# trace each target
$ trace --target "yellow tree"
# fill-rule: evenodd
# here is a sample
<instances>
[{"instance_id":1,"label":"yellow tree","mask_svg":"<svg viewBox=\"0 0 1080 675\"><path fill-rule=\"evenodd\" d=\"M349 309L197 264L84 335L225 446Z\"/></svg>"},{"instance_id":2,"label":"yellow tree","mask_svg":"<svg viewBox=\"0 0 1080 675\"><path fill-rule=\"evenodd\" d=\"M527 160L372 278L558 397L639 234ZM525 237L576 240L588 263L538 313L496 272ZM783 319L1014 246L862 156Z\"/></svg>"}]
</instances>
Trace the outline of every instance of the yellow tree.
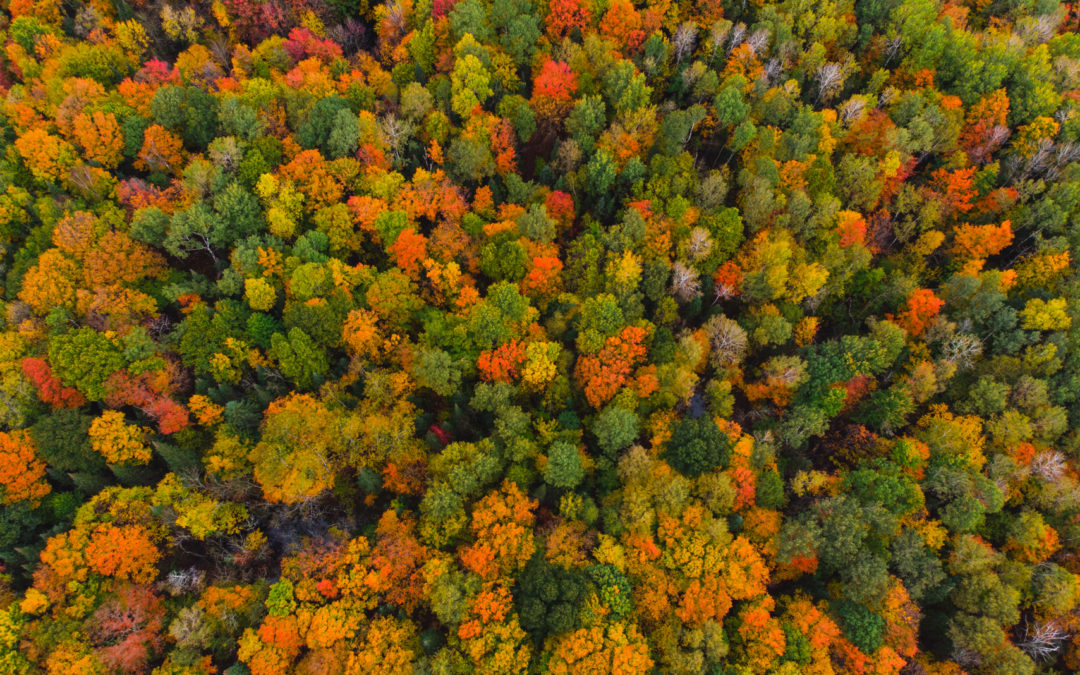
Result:
<instances>
[{"instance_id":1,"label":"yellow tree","mask_svg":"<svg viewBox=\"0 0 1080 675\"><path fill-rule=\"evenodd\" d=\"M112 464L129 465L145 465L151 460L151 452L145 441L145 436L149 429L124 423L124 414L114 410L107 410L92 422L88 432L92 448Z\"/></svg>"},{"instance_id":2,"label":"yellow tree","mask_svg":"<svg viewBox=\"0 0 1080 675\"><path fill-rule=\"evenodd\" d=\"M292 504L310 499L333 487L335 474L341 464L345 447L343 423L345 418L344 411L334 411L313 396L305 394L292 394L272 403L267 409L261 440L250 453L249 458L253 463L255 477L269 501Z\"/></svg>"},{"instance_id":3,"label":"yellow tree","mask_svg":"<svg viewBox=\"0 0 1080 675\"><path fill-rule=\"evenodd\" d=\"M613 623L606 625L580 629L561 635L554 640L548 671L554 675L569 675L575 673L586 673L598 675L623 675L644 674L650 672L654 664L649 655L649 646L634 624Z\"/></svg>"}]
</instances>

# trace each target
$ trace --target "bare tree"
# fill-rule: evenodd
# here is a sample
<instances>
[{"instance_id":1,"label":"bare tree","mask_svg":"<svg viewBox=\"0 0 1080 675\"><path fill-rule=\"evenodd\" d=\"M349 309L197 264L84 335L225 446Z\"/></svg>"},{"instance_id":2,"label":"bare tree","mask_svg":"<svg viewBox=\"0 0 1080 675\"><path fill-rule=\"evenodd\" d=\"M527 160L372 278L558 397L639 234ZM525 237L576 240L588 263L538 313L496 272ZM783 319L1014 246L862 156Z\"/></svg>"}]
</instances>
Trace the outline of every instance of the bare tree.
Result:
<instances>
[{"instance_id":1,"label":"bare tree","mask_svg":"<svg viewBox=\"0 0 1080 675\"><path fill-rule=\"evenodd\" d=\"M763 69L763 73L766 80L771 83L777 81L786 70L787 66L786 57L775 57L768 60L765 64Z\"/></svg>"},{"instance_id":2,"label":"bare tree","mask_svg":"<svg viewBox=\"0 0 1080 675\"><path fill-rule=\"evenodd\" d=\"M896 36L886 41L885 52L886 59L885 63L886 68L890 61L896 57L899 53L902 45L902 39L900 36Z\"/></svg>"},{"instance_id":3,"label":"bare tree","mask_svg":"<svg viewBox=\"0 0 1080 675\"><path fill-rule=\"evenodd\" d=\"M681 63L682 59L686 57L692 53L695 47L698 33L698 28L696 24L692 22L685 22L679 26L674 35L672 42L676 59L676 63Z\"/></svg>"},{"instance_id":4,"label":"bare tree","mask_svg":"<svg viewBox=\"0 0 1080 675\"><path fill-rule=\"evenodd\" d=\"M949 338L943 349L943 357L945 361L955 364L961 370L971 367L975 359L982 354L983 348L982 342L977 336L966 333L956 333Z\"/></svg>"},{"instance_id":5,"label":"bare tree","mask_svg":"<svg viewBox=\"0 0 1080 675\"><path fill-rule=\"evenodd\" d=\"M205 611L197 604L181 609L171 623L168 630L170 636L180 648L204 649L209 642L210 633L205 623Z\"/></svg>"},{"instance_id":6,"label":"bare tree","mask_svg":"<svg viewBox=\"0 0 1080 675\"><path fill-rule=\"evenodd\" d=\"M840 118L846 123L850 122L860 116L865 107L865 100L857 97L853 97L843 104L840 111Z\"/></svg>"},{"instance_id":7,"label":"bare tree","mask_svg":"<svg viewBox=\"0 0 1080 675\"><path fill-rule=\"evenodd\" d=\"M697 262L707 257L712 251L713 242L709 232L705 228L698 226L691 231L688 241L687 252L693 261Z\"/></svg>"},{"instance_id":8,"label":"bare tree","mask_svg":"<svg viewBox=\"0 0 1080 675\"><path fill-rule=\"evenodd\" d=\"M88 5L81 8L76 15L73 24L73 32L79 37L85 39L92 32L101 26L102 18L100 12L94 7Z\"/></svg>"},{"instance_id":9,"label":"bare tree","mask_svg":"<svg viewBox=\"0 0 1080 675\"><path fill-rule=\"evenodd\" d=\"M1053 660L1065 641L1069 638L1069 633L1052 620L1036 624L1026 623L1024 636L1017 646L1036 661L1048 661Z\"/></svg>"},{"instance_id":10,"label":"bare tree","mask_svg":"<svg viewBox=\"0 0 1080 675\"><path fill-rule=\"evenodd\" d=\"M818 87L818 93L817 102L827 101L838 92L844 81L844 73L841 64L829 62L823 65L819 68L817 73Z\"/></svg>"},{"instance_id":11,"label":"bare tree","mask_svg":"<svg viewBox=\"0 0 1080 675\"><path fill-rule=\"evenodd\" d=\"M756 31L747 39L747 43L753 51L755 55L767 48L770 38L770 34L767 29L761 28Z\"/></svg>"},{"instance_id":12,"label":"bare tree","mask_svg":"<svg viewBox=\"0 0 1080 675\"><path fill-rule=\"evenodd\" d=\"M746 25L740 22L733 27L729 33L728 52L729 52L737 47L742 43L746 33Z\"/></svg>"},{"instance_id":13,"label":"bare tree","mask_svg":"<svg viewBox=\"0 0 1080 675\"><path fill-rule=\"evenodd\" d=\"M212 162L226 172L232 172L236 170L243 158L243 152L238 143L235 137L228 136L216 139L212 142L209 151L209 155Z\"/></svg>"},{"instance_id":14,"label":"bare tree","mask_svg":"<svg viewBox=\"0 0 1080 675\"><path fill-rule=\"evenodd\" d=\"M681 262L676 262L673 267L671 285L671 290L674 296L681 302L688 302L699 296L701 292L700 274L695 270L685 265Z\"/></svg>"},{"instance_id":15,"label":"bare tree","mask_svg":"<svg viewBox=\"0 0 1080 675\"><path fill-rule=\"evenodd\" d=\"M413 125L390 112L379 121L379 132L382 139L391 150L395 162L400 161L402 156L402 151L413 132Z\"/></svg>"},{"instance_id":16,"label":"bare tree","mask_svg":"<svg viewBox=\"0 0 1080 675\"><path fill-rule=\"evenodd\" d=\"M723 315L718 315L709 320L704 327L709 338L712 349L710 356L713 366L722 367L737 364L745 357L748 346L748 339L746 331L735 321Z\"/></svg>"},{"instance_id":17,"label":"bare tree","mask_svg":"<svg viewBox=\"0 0 1080 675\"><path fill-rule=\"evenodd\" d=\"M1031 472L1046 482L1056 482L1062 475L1066 467L1066 458L1062 453L1056 450L1046 450L1039 453L1031 460Z\"/></svg>"},{"instance_id":18,"label":"bare tree","mask_svg":"<svg viewBox=\"0 0 1080 675\"><path fill-rule=\"evenodd\" d=\"M185 569L171 571L161 583L164 590L173 596L177 596L199 590L203 587L205 580L205 572L195 567L190 567Z\"/></svg>"}]
</instances>

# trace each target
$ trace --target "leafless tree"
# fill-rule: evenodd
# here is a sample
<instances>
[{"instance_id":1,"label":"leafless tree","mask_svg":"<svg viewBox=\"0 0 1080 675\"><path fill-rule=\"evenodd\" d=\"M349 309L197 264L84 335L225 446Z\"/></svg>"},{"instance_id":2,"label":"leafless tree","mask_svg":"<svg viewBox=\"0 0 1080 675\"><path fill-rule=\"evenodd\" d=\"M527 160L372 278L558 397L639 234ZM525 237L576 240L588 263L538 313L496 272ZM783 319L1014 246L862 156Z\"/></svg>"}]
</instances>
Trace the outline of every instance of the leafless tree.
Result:
<instances>
[{"instance_id":1,"label":"leafless tree","mask_svg":"<svg viewBox=\"0 0 1080 675\"><path fill-rule=\"evenodd\" d=\"M235 137L228 136L215 139L209 150L209 155L212 162L226 172L232 172L238 167L243 157L243 153Z\"/></svg>"},{"instance_id":2,"label":"leafless tree","mask_svg":"<svg viewBox=\"0 0 1080 675\"><path fill-rule=\"evenodd\" d=\"M395 162L400 161L402 150L413 132L413 125L391 113L382 117L379 123L379 132L382 139L391 150Z\"/></svg>"},{"instance_id":3,"label":"leafless tree","mask_svg":"<svg viewBox=\"0 0 1080 675\"><path fill-rule=\"evenodd\" d=\"M1056 450L1045 450L1040 452L1032 459L1031 466L1031 472L1046 482L1056 482L1062 475L1066 467L1066 458L1062 453Z\"/></svg>"},{"instance_id":4,"label":"leafless tree","mask_svg":"<svg viewBox=\"0 0 1080 675\"><path fill-rule=\"evenodd\" d=\"M687 252L693 261L697 262L705 258L711 253L713 242L709 232L705 228L698 226L691 231L688 241Z\"/></svg>"},{"instance_id":5,"label":"leafless tree","mask_svg":"<svg viewBox=\"0 0 1080 675\"><path fill-rule=\"evenodd\" d=\"M205 611L197 604L180 610L168 629L169 634L178 647L200 651L206 649L210 644L212 633L205 620Z\"/></svg>"},{"instance_id":6,"label":"leafless tree","mask_svg":"<svg viewBox=\"0 0 1080 675\"><path fill-rule=\"evenodd\" d=\"M216 65L222 68L227 75L231 72L232 56L228 41L225 37L218 36L209 40L209 48Z\"/></svg>"},{"instance_id":7,"label":"leafless tree","mask_svg":"<svg viewBox=\"0 0 1080 675\"><path fill-rule=\"evenodd\" d=\"M710 358L714 366L721 367L737 364L745 357L748 346L748 339L746 331L735 321L723 315L718 315L710 319L704 326L712 347Z\"/></svg>"},{"instance_id":8,"label":"leafless tree","mask_svg":"<svg viewBox=\"0 0 1080 675\"><path fill-rule=\"evenodd\" d=\"M747 40L747 43L753 51L755 55L765 50L769 44L770 34L768 30L764 28L756 30Z\"/></svg>"},{"instance_id":9,"label":"leafless tree","mask_svg":"<svg viewBox=\"0 0 1080 675\"><path fill-rule=\"evenodd\" d=\"M886 57L885 64L888 67L889 62L899 54L902 44L902 39L899 35L887 40L884 53Z\"/></svg>"},{"instance_id":10,"label":"leafless tree","mask_svg":"<svg viewBox=\"0 0 1080 675\"><path fill-rule=\"evenodd\" d=\"M1056 35L1064 16L1060 11L1052 14L1046 14L1036 17L1030 17L1018 23L1016 30L1024 42L1030 45L1035 45L1047 42Z\"/></svg>"},{"instance_id":11,"label":"leafless tree","mask_svg":"<svg viewBox=\"0 0 1080 675\"><path fill-rule=\"evenodd\" d=\"M685 265L681 262L677 262L673 265L671 284L671 290L674 296L681 302L688 302L699 296L701 292L700 274L695 270Z\"/></svg>"},{"instance_id":12,"label":"leafless tree","mask_svg":"<svg viewBox=\"0 0 1080 675\"><path fill-rule=\"evenodd\" d=\"M737 47L742 43L746 33L746 25L740 22L733 27L729 32L728 51L729 52Z\"/></svg>"},{"instance_id":13,"label":"leafless tree","mask_svg":"<svg viewBox=\"0 0 1080 675\"><path fill-rule=\"evenodd\" d=\"M580 164L582 159L582 152L577 142L573 139L566 139L560 144L553 162L556 169L562 174L569 174L575 170Z\"/></svg>"},{"instance_id":14,"label":"leafless tree","mask_svg":"<svg viewBox=\"0 0 1080 675\"><path fill-rule=\"evenodd\" d=\"M763 73L766 80L771 83L776 82L786 70L786 66L785 59L780 57L775 57L768 60L765 64L763 69Z\"/></svg>"},{"instance_id":15,"label":"leafless tree","mask_svg":"<svg viewBox=\"0 0 1080 675\"><path fill-rule=\"evenodd\" d=\"M398 31L403 34L407 32L407 21L406 12L402 4L395 0L386 5L387 9L385 21L392 26Z\"/></svg>"},{"instance_id":16,"label":"leafless tree","mask_svg":"<svg viewBox=\"0 0 1080 675\"><path fill-rule=\"evenodd\" d=\"M102 18L100 12L94 7L88 5L81 8L77 13L74 20L73 31L78 37L85 39L91 32L100 27Z\"/></svg>"},{"instance_id":17,"label":"leafless tree","mask_svg":"<svg viewBox=\"0 0 1080 675\"><path fill-rule=\"evenodd\" d=\"M1035 624L1028 623L1025 627L1025 635L1017 645L1035 661L1048 661L1053 660L1065 641L1069 638L1069 633L1052 620Z\"/></svg>"},{"instance_id":18,"label":"leafless tree","mask_svg":"<svg viewBox=\"0 0 1080 675\"><path fill-rule=\"evenodd\" d=\"M692 88L708 70L707 66L699 61L695 61L692 65L684 70L681 77L686 88ZM699 94L698 102L703 99Z\"/></svg>"},{"instance_id":19,"label":"leafless tree","mask_svg":"<svg viewBox=\"0 0 1080 675\"><path fill-rule=\"evenodd\" d=\"M818 89L817 102L827 101L839 90L843 83L844 77L843 67L839 64L830 62L823 65L817 71Z\"/></svg>"},{"instance_id":20,"label":"leafless tree","mask_svg":"<svg viewBox=\"0 0 1080 675\"><path fill-rule=\"evenodd\" d=\"M195 567L191 567L184 569L171 571L161 583L164 590L173 596L177 596L199 590L203 587L205 580L205 572Z\"/></svg>"},{"instance_id":21,"label":"leafless tree","mask_svg":"<svg viewBox=\"0 0 1080 675\"><path fill-rule=\"evenodd\" d=\"M840 115L842 120L846 123L850 122L860 116L865 107L865 100L861 98L850 98L841 108Z\"/></svg>"},{"instance_id":22,"label":"leafless tree","mask_svg":"<svg viewBox=\"0 0 1080 675\"><path fill-rule=\"evenodd\" d=\"M22 301L15 301L7 304L6 319L8 324L15 326L21 323L33 315L33 311L29 304Z\"/></svg>"},{"instance_id":23,"label":"leafless tree","mask_svg":"<svg viewBox=\"0 0 1080 675\"><path fill-rule=\"evenodd\" d=\"M943 357L947 362L955 364L961 370L969 368L974 364L974 360L983 353L983 343L977 336L967 333L954 333L946 342L943 351Z\"/></svg>"},{"instance_id":24,"label":"leafless tree","mask_svg":"<svg viewBox=\"0 0 1080 675\"><path fill-rule=\"evenodd\" d=\"M171 331L172 321L167 315L162 314L153 317L149 319L143 324L151 337L158 338L167 334Z\"/></svg>"},{"instance_id":25,"label":"leafless tree","mask_svg":"<svg viewBox=\"0 0 1080 675\"><path fill-rule=\"evenodd\" d=\"M82 195L93 198L100 198L101 194L95 182L95 177L89 166L84 162L79 162L70 168L68 177L73 187Z\"/></svg>"},{"instance_id":26,"label":"leafless tree","mask_svg":"<svg viewBox=\"0 0 1080 675\"><path fill-rule=\"evenodd\" d=\"M679 26L674 35L672 42L676 59L676 63L681 63L682 59L685 58L692 53L695 47L698 33L698 28L696 24L692 22L685 22Z\"/></svg>"},{"instance_id":27,"label":"leafless tree","mask_svg":"<svg viewBox=\"0 0 1080 675\"><path fill-rule=\"evenodd\" d=\"M954 661L961 666L976 667L983 663L983 657L977 652L971 649L960 647L955 647L952 654Z\"/></svg>"},{"instance_id":28,"label":"leafless tree","mask_svg":"<svg viewBox=\"0 0 1080 675\"><path fill-rule=\"evenodd\" d=\"M343 23L328 29L328 36L340 45L346 55L354 54L362 45L366 30L363 24L351 17L346 19Z\"/></svg>"}]
</instances>

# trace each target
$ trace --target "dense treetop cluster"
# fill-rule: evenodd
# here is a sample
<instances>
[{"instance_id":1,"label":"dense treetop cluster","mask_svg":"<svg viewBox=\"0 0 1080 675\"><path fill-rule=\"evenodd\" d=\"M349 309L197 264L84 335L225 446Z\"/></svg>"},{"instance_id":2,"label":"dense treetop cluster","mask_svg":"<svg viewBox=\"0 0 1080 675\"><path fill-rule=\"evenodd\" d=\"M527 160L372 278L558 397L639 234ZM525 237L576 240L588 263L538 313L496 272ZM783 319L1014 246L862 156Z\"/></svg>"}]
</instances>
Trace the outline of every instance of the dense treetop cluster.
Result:
<instances>
[{"instance_id":1,"label":"dense treetop cluster","mask_svg":"<svg viewBox=\"0 0 1080 675\"><path fill-rule=\"evenodd\" d=\"M1058 0L551 0L0 0L0 673L171 675L608 673L1006 675L1080 670L1080 286L1080 17Z\"/></svg>"}]
</instances>

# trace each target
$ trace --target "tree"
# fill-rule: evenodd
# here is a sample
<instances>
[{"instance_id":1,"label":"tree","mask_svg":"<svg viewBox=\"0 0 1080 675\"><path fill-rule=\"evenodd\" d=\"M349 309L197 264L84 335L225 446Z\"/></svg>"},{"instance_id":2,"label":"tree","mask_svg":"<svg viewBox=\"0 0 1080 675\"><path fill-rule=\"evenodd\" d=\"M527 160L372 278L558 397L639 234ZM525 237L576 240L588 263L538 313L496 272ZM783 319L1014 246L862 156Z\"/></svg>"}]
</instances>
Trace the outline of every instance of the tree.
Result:
<instances>
[{"instance_id":1,"label":"tree","mask_svg":"<svg viewBox=\"0 0 1080 675\"><path fill-rule=\"evenodd\" d=\"M612 399L621 387L627 384L634 367L645 358L645 349L643 344L646 334L643 329L635 327L626 327L619 335L607 338L602 349L594 356L584 356L580 357L575 368L575 374L578 380L582 382L587 400L595 408L599 408Z\"/></svg>"},{"instance_id":2,"label":"tree","mask_svg":"<svg viewBox=\"0 0 1080 675\"><path fill-rule=\"evenodd\" d=\"M473 53L464 53L457 58L451 75L452 89L452 110L462 117L468 116L475 107L483 105L493 93L490 83L491 79L489 74L483 63ZM466 42L464 38L459 46Z\"/></svg>"},{"instance_id":3,"label":"tree","mask_svg":"<svg viewBox=\"0 0 1080 675\"><path fill-rule=\"evenodd\" d=\"M31 356L22 361L21 368L23 373L35 387L39 398L44 402L56 408L78 408L86 403L86 399L78 390L72 387L65 387L54 374L46 361Z\"/></svg>"},{"instance_id":4,"label":"tree","mask_svg":"<svg viewBox=\"0 0 1080 675\"><path fill-rule=\"evenodd\" d=\"M577 88L577 77L567 63L548 59L542 65L533 82L531 105L535 112L542 117L553 120L565 116L573 102L573 98Z\"/></svg>"},{"instance_id":5,"label":"tree","mask_svg":"<svg viewBox=\"0 0 1080 675\"><path fill-rule=\"evenodd\" d=\"M573 103L565 122L567 130L583 151L591 151L594 146L596 138L606 125L607 121L605 103L600 96L586 94Z\"/></svg>"},{"instance_id":6,"label":"tree","mask_svg":"<svg viewBox=\"0 0 1080 675\"><path fill-rule=\"evenodd\" d=\"M107 169L114 169L122 158L123 146L123 139L119 124L112 113L100 111L95 111L91 113L82 113L74 118L74 136L77 144L82 148L86 158L99 164Z\"/></svg>"},{"instance_id":7,"label":"tree","mask_svg":"<svg viewBox=\"0 0 1080 675\"><path fill-rule=\"evenodd\" d=\"M45 183L59 183L66 178L69 170L75 165L78 155L74 147L62 139L49 133L43 127L31 128L14 140L14 147L31 172L34 178Z\"/></svg>"},{"instance_id":8,"label":"tree","mask_svg":"<svg viewBox=\"0 0 1080 675\"><path fill-rule=\"evenodd\" d=\"M535 544L531 527L535 520L534 510L537 502L528 498L514 483L505 480L499 490L490 492L478 502L473 511L470 528L476 538L475 542L462 548L459 553L464 566L487 580L515 574L532 556L535 550Z\"/></svg>"},{"instance_id":9,"label":"tree","mask_svg":"<svg viewBox=\"0 0 1080 675\"><path fill-rule=\"evenodd\" d=\"M151 172L178 173L183 165L183 150L181 140L162 126L155 124L146 128L143 134L143 140L135 162L136 168Z\"/></svg>"},{"instance_id":10,"label":"tree","mask_svg":"<svg viewBox=\"0 0 1080 675\"><path fill-rule=\"evenodd\" d=\"M541 34L539 13L531 0L495 0L492 5L491 20L500 38L500 44L519 66L527 64L536 50L536 43Z\"/></svg>"},{"instance_id":11,"label":"tree","mask_svg":"<svg viewBox=\"0 0 1080 675\"><path fill-rule=\"evenodd\" d=\"M0 495L7 506L23 501L27 501L35 505L51 490L50 485L44 481L46 464L38 458L32 437L25 430L6 433L0 433Z\"/></svg>"},{"instance_id":12,"label":"tree","mask_svg":"<svg viewBox=\"0 0 1080 675\"><path fill-rule=\"evenodd\" d=\"M525 347L514 339L494 349L482 351L478 358L477 365L481 378L488 381L498 381L511 383L518 378L522 366L526 360Z\"/></svg>"},{"instance_id":13,"label":"tree","mask_svg":"<svg viewBox=\"0 0 1080 675\"><path fill-rule=\"evenodd\" d=\"M142 525L128 525L100 524L93 530L86 548L86 560L91 569L102 575L144 584L150 583L157 577L158 571L156 566L162 555L150 533Z\"/></svg>"},{"instance_id":14,"label":"tree","mask_svg":"<svg viewBox=\"0 0 1080 675\"><path fill-rule=\"evenodd\" d=\"M83 327L64 335L57 336L49 343L49 361L57 376L64 385L75 387L91 401L101 401L107 394L106 379L125 365L119 347L105 335L90 328Z\"/></svg>"},{"instance_id":15,"label":"tree","mask_svg":"<svg viewBox=\"0 0 1080 675\"><path fill-rule=\"evenodd\" d=\"M604 409L595 419L591 429L596 438L601 450L609 456L614 456L627 447L638 437L640 426L638 416L631 411L618 406L613 405Z\"/></svg>"},{"instance_id":16,"label":"tree","mask_svg":"<svg viewBox=\"0 0 1080 675\"><path fill-rule=\"evenodd\" d=\"M557 40L576 29L583 31L591 21L591 13L589 7L578 0L557 0L550 5L545 21L546 25L545 31L551 40Z\"/></svg>"},{"instance_id":17,"label":"tree","mask_svg":"<svg viewBox=\"0 0 1080 675\"><path fill-rule=\"evenodd\" d=\"M98 608L92 616L90 633L99 658L106 667L117 672L139 672L159 654L164 644L162 632L166 614L164 602L147 586L127 586Z\"/></svg>"},{"instance_id":18,"label":"tree","mask_svg":"<svg viewBox=\"0 0 1080 675\"><path fill-rule=\"evenodd\" d=\"M945 303L929 289L917 289L908 298L904 310L897 319L898 324L914 336L918 336L929 327Z\"/></svg>"},{"instance_id":19,"label":"tree","mask_svg":"<svg viewBox=\"0 0 1080 675\"><path fill-rule=\"evenodd\" d=\"M451 396L457 391L462 378L458 363L445 351L438 349L424 349L418 354L414 363L413 372L419 386L426 387L442 396Z\"/></svg>"},{"instance_id":20,"label":"tree","mask_svg":"<svg viewBox=\"0 0 1080 675\"><path fill-rule=\"evenodd\" d=\"M380 273L367 289L366 300L369 307L388 327L396 329L404 326L412 320L414 312L420 308L423 304L418 295L418 290L415 283L399 270L391 269L385 272Z\"/></svg>"},{"instance_id":21,"label":"tree","mask_svg":"<svg viewBox=\"0 0 1080 675\"><path fill-rule=\"evenodd\" d=\"M407 228L399 233L387 250L394 257L397 267L406 273L414 282L419 280L422 262L427 258L427 249L428 239L419 234L412 228Z\"/></svg>"},{"instance_id":22,"label":"tree","mask_svg":"<svg viewBox=\"0 0 1080 675\"><path fill-rule=\"evenodd\" d=\"M655 666L642 635L634 628L621 623L611 623L591 628L583 628L559 637L554 643L549 667L552 673L592 672L601 673L647 673Z\"/></svg>"},{"instance_id":23,"label":"tree","mask_svg":"<svg viewBox=\"0 0 1080 675\"><path fill-rule=\"evenodd\" d=\"M687 417L680 420L672 427L671 436L665 444L664 457L677 471L689 476L694 476L726 466L730 457L730 443L711 418L707 416L696 417Z\"/></svg>"},{"instance_id":24,"label":"tree","mask_svg":"<svg viewBox=\"0 0 1080 675\"><path fill-rule=\"evenodd\" d=\"M578 449L573 444L563 441L555 442L549 449L547 456L547 463L544 470L544 480L553 487L565 489L571 489L577 486L584 478L585 472Z\"/></svg>"},{"instance_id":25,"label":"tree","mask_svg":"<svg viewBox=\"0 0 1080 675\"><path fill-rule=\"evenodd\" d=\"M219 108L218 99L198 86L177 86L167 85L156 90L150 105L150 110L156 123L173 131L181 133L185 145L194 152L204 149L215 137L219 121ZM209 54L205 48L197 45L188 50L188 55L204 63L208 60Z\"/></svg>"},{"instance_id":26,"label":"tree","mask_svg":"<svg viewBox=\"0 0 1080 675\"><path fill-rule=\"evenodd\" d=\"M347 667L348 672L369 672L384 675L396 675L412 672L420 656L419 651L422 639L417 635L416 627L411 621L397 619L390 617L381 617L373 620L366 632L362 648L350 655Z\"/></svg>"},{"instance_id":27,"label":"tree","mask_svg":"<svg viewBox=\"0 0 1080 675\"><path fill-rule=\"evenodd\" d=\"M997 226L991 225L974 226L966 224L956 228L954 238L954 254L965 260L974 260L983 259L999 253L1013 242L1013 235L1010 222L1006 221Z\"/></svg>"},{"instance_id":28,"label":"tree","mask_svg":"<svg viewBox=\"0 0 1080 675\"><path fill-rule=\"evenodd\" d=\"M1067 330L1071 325L1071 318L1067 313L1068 302L1063 298L1056 298L1046 301L1036 298L1028 301L1021 313L1021 327L1030 330Z\"/></svg>"},{"instance_id":29,"label":"tree","mask_svg":"<svg viewBox=\"0 0 1080 675\"><path fill-rule=\"evenodd\" d=\"M275 333L272 339L270 352L278 363L283 375L293 380L301 389L312 389L322 382L329 369L329 364L324 350L313 342L306 332L297 327L292 327L286 335Z\"/></svg>"},{"instance_id":30,"label":"tree","mask_svg":"<svg viewBox=\"0 0 1080 675\"><path fill-rule=\"evenodd\" d=\"M610 5L607 11L600 21L599 30L601 36L617 44L625 45L628 51L635 51L642 44L647 34L642 28L642 22L640 14L631 3L625 0L618 0Z\"/></svg>"},{"instance_id":31,"label":"tree","mask_svg":"<svg viewBox=\"0 0 1080 675\"><path fill-rule=\"evenodd\" d=\"M333 486L337 470L344 460L350 440L343 437L350 420L308 394L292 394L273 403L266 410L261 439L250 452L249 459L254 465L254 474L268 501L291 504L314 498ZM316 428L321 432L316 436L308 432Z\"/></svg>"},{"instance_id":32,"label":"tree","mask_svg":"<svg viewBox=\"0 0 1080 675\"><path fill-rule=\"evenodd\" d=\"M107 410L91 424L88 432L92 449L102 455L110 464L128 465L149 463L151 457L151 453L144 440L147 429L125 423L123 414L117 411Z\"/></svg>"},{"instance_id":33,"label":"tree","mask_svg":"<svg viewBox=\"0 0 1080 675\"><path fill-rule=\"evenodd\" d=\"M30 268L23 278L22 287L19 292L19 298L28 304L39 314L44 315L54 308L74 309L78 280L78 265L56 248L45 251L38 259L36 265Z\"/></svg>"}]
</instances>

